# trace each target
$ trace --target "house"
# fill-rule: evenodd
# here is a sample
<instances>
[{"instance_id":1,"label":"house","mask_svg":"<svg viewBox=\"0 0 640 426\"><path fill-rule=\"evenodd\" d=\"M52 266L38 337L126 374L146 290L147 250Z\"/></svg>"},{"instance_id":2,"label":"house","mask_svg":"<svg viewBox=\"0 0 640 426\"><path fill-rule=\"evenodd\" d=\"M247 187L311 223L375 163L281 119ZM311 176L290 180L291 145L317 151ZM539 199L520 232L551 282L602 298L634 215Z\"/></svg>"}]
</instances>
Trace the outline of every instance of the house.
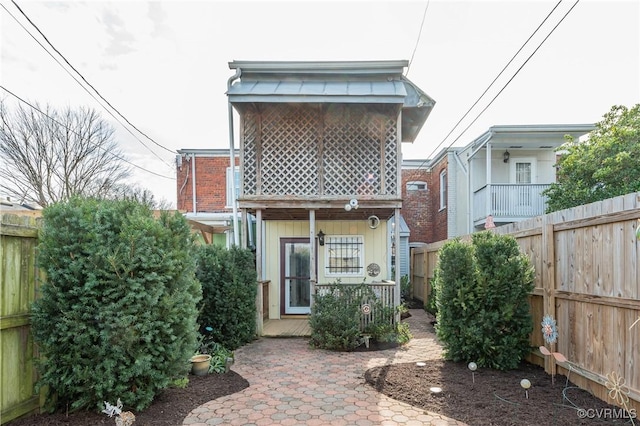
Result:
<instances>
[{"instance_id":1,"label":"house","mask_svg":"<svg viewBox=\"0 0 640 426\"><path fill-rule=\"evenodd\" d=\"M428 195L424 196L427 212L422 214L417 222L409 211L403 213L414 237L416 230L426 224L422 235L426 244L472 233L492 226L491 222L497 226L522 220L544 214L546 207L546 200L542 192L556 181L557 148L565 142L565 134L578 140L596 127L591 124L554 124L550 125L506 125L494 126L465 146L445 148L430 160L414 160L415 169L414 174L421 172L412 182L425 182Z\"/></svg>"},{"instance_id":2,"label":"house","mask_svg":"<svg viewBox=\"0 0 640 426\"><path fill-rule=\"evenodd\" d=\"M402 74L408 61L275 62L233 61L228 66L237 73L230 78L227 93L230 105L239 115L239 151L240 187L237 206L242 220L241 229L249 229L248 217L255 216L255 239L258 280L270 282L265 295L269 320L309 314L316 289L337 281L345 284L367 282L381 287L390 279L394 305L400 304L400 269L393 267L394 248L400 246L402 232L396 232L390 223L401 223L400 212L402 207L401 142L413 142L436 102ZM243 232L241 245L248 246L248 232ZM233 115L230 108L230 132L233 136Z\"/></svg>"},{"instance_id":3,"label":"house","mask_svg":"<svg viewBox=\"0 0 640 426\"><path fill-rule=\"evenodd\" d=\"M177 180L177 210L183 213L193 227L205 227L212 238L211 243L228 247L234 243L233 228L234 217L233 206L237 197L237 191L239 187L239 156L234 155L235 174L231 172L230 149L179 149L176 158ZM249 234L249 246L252 247L253 234ZM235 185L230 181L235 177ZM235 214L237 223L239 216Z\"/></svg>"}]
</instances>

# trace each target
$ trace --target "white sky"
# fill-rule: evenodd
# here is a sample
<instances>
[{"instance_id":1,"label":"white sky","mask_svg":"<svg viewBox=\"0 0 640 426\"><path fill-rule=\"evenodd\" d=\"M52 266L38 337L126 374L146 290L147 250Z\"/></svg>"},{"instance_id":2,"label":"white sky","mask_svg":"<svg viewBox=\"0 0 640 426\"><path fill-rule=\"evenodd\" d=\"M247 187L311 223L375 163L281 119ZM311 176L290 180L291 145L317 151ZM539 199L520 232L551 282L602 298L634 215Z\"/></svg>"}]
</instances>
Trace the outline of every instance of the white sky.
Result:
<instances>
[{"instance_id":1,"label":"white sky","mask_svg":"<svg viewBox=\"0 0 640 426\"><path fill-rule=\"evenodd\" d=\"M465 145L493 125L595 123L614 105L632 106L640 102L640 5L639 1L581 0L502 93L464 134L460 134L492 100L576 0L563 0L549 20L450 137L444 139L558 1L400 1L180 1L15 1L55 46L94 87L133 124L162 145L173 150L188 148L229 148L226 84L233 72L227 67L231 60L352 60L411 59L425 8L428 4L425 24L407 77L437 101L436 105L414 144L403 144L404 158L425 159L451 144ZM0 84L28 101L55 106L92 106L111 122L111 116L59 66L7 12L11 12L36 38L46 45L10 0L0 0L0 37ZM119 141L132 162L173 179L165 179L137 170L132 180L153 191L157 198L176 203L174 155L139 136L164 162L147 150L115 121ZM0 95L10 102L13 98L0 89Z\"/></svg>"}]
</instances>

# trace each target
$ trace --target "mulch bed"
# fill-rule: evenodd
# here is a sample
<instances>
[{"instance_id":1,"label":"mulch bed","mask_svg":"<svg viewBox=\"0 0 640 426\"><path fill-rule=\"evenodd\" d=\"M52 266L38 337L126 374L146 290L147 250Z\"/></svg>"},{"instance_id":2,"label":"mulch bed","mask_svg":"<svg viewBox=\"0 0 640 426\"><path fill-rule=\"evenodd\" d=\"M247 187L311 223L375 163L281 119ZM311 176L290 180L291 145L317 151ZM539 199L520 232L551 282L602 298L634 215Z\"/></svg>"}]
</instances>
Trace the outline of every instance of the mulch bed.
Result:
<instances>
[{"instance_id":1,"label":"mulch bed","mask_svg":"<svg viewBox=\"0 0 640 426\"><path fill-rule=\"evenodd\" d=\"M134 426L168 426L181 425L184 419L190 411L207 402L225 395L232 394L248 387L249 383L237 373L232 371L222 374L211 374L204 376L189 375L189 384L185 389L171 388L164 390L147 409L141 412L134 412L136 418ZM72 425L77 426L100 425L115 425L114 418L109 418L106 414L88 411L81 411L71 413L59 412L52 414L42 414L24 417L8 423L9 426L51 426Z\"/></svg>"},{"instance_id":2,"label":"mulch bed","mask_svg":"<svg viewBox=\"0 0 640 426\"><path fill-rule=\"evenodd\" d=\"M479 368L475 373L475 382L466 364L439 360L425 361L426 366L419 366L414 363L397 364L374 368L366 372L365 380L378 391L392 398L432 412L438 413L472 425L492 426L533 425L581 425L604 424L604 419L581 418L585 413L594 418L594 411L578 411L594 409L614 408L587 392L576 388L570 381L563 397L566 381L565 376L557 376L554 385L550 376L540 367L524 362L516 370L502 371ZM617 409L618 420L607 419L606 424L630 424L629 419L620 419L624 413ZM526 378L532 383L527 396L519 381ZM431 391L431 387L439 387L443 390L438 394Z\"/></svg>"}]
</instances>

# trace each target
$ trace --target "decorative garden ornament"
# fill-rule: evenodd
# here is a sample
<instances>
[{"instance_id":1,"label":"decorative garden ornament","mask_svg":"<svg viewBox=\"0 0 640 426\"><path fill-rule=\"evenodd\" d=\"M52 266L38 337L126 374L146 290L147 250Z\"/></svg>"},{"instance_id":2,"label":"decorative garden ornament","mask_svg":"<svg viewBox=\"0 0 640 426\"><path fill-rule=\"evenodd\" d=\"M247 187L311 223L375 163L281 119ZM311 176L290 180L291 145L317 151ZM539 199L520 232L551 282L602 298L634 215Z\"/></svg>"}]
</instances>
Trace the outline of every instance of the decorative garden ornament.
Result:
<instances>
[{"instance_id":1,"label":"decorative garden ornament","mask_svg":"<svg viewBox=\"0 0 640 426\"><path fill-rule=\"evenodd\" d=\"M475 372L477 369L477 364L474 362L470 362L468 365L469 370L472 372L472 382L475 383Z\"/></svg>"}]
</instances>

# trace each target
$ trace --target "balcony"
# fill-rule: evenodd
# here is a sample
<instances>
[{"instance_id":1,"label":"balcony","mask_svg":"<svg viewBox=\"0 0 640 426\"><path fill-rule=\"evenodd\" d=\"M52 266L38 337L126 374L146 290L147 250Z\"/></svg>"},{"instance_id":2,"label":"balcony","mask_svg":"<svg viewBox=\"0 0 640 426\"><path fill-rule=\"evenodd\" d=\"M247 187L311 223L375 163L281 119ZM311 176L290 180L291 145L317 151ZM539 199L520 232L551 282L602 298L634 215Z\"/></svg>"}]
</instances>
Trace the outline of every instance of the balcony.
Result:
<instances>
[{"instance_id":1,"label":"balcony","mask_svg":"<svg viewBox=\"0 0 640 426\"><path fill-rule=\"evenodd\" d=\"M493 184L486 185L474 192L473 197L473 218L474 226L482 226L486 221L487 216L492 215L495 222L507 223L520 221L524 219L544 214L547 203L546 197L542 195L543 191L551 186L549 184Z\"/></svg>"}]
</instances>

